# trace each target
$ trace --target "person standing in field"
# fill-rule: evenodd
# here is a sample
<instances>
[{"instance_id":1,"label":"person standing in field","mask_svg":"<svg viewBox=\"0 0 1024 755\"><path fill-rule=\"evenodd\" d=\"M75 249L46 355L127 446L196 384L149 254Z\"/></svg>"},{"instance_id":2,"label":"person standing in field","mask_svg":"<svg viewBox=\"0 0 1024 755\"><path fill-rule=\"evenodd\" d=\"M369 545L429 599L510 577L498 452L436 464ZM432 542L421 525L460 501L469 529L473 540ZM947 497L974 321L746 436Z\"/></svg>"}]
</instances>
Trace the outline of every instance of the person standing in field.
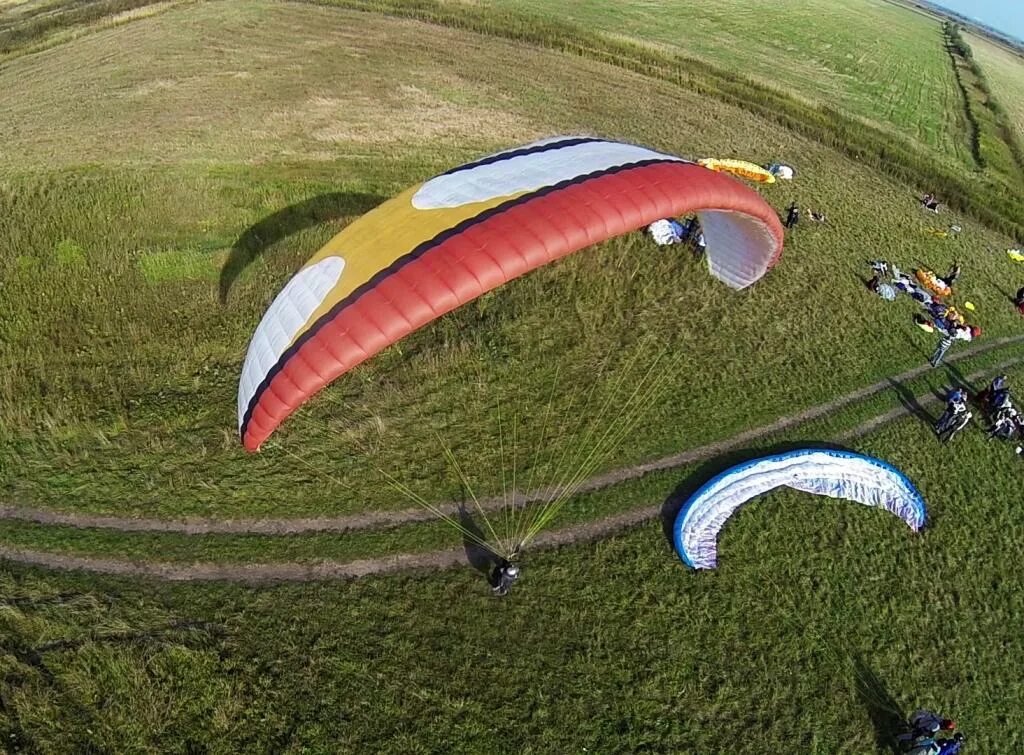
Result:
<instances>
[{"instance_id":1,"label":"person standing in field","mask_svg":"<svg viewBox=\"0 0 1024 755\"><path fill-rule=\"evenodd\" d=\"M954 264L947 275L941 279L948 288L952 288L959 277L961 272L961 266L959 261L954 261Z\"/></svg>"},{"instance_id":2,"label":"person standing in field","mask_svg":"<svg viewBox=\"0 0 1024 755\"><path fill-rule=\"evenodd\" d=\"M495 567L492 577L492 590L495 595L501 597L506 596L519 576L519 567L513 563L506 560L502 559Z\"/></svg>"},{"instance_id":3,"label":"person standing in field","mask_svg":"<svg viewBox=\"0 0 1024 755\"><path fill-rule=\"evenodd\" d=\"M784 224L786 228L790 229L794 227L798 224L800 217L800 211L795 200L787 209L787 215Z\"/></svg>"},{"instance_id":4,"label":"person standing in field","mask_svg":"<svg viewBox=\"0 0 1024 755\"><path fill-rule=\"evenodd\" d=\"M981 335L981 328L974 326L952 326L949 331L943 330L941 326L937 328L941 334L939 343L929 360L929 362L933 368L937 368L942 361L944 356L955 340L963 340L970 341ZM940 321L936 321L937 326L943 325Z\"/></svg>"},{"instance_id":5,"label":"person standing in field","mask_svg":"<svg viewBox=\"0 0 1024 755\"><path fill-rule=\"evenodd\" d=\"M940 340L935 350L929 360L929 362L933 368L937 368L942 361L944 356L953 343L953 336L944 332L940 335Z\"/></svg>"}]
</instances>

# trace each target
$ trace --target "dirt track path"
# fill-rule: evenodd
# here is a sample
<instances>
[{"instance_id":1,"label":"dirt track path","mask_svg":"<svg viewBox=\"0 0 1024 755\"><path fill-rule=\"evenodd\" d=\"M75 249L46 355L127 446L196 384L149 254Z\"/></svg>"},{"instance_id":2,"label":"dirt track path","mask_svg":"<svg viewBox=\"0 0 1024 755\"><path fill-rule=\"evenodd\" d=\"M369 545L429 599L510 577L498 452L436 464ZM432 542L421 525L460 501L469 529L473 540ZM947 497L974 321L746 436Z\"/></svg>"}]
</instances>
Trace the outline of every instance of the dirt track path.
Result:
<instances>
[{"instance_id":1,"label":"dirt track path","mask_svg":"<svg viewBox=\"0 0 1024 755\"><path fill-rule=\"evenodd\" d=\"M290 535L323 532L341 533L354 530L391 527L435 519L436 515L422 508L364 513L335 517L246 519L222 520L207 518L175 520L93 515L0 504L0 520L13 520L40 524L117 530L125 532L159 532L191 535L224 534ZM651 472L675 468L697 461L702 461L750 442L824 416L860 400L927 373L931 368L925 365L861 388L831 401L779 419L772 423L740 433L732 437L647 462L610 471L590 478L579 487L578 493L590 492L641 477ZM946 361L954 362L1004 347L1024 342L1024 335L999 339L962 351ZM516 495L515 502L520 505L545 499L550 491L541 489ZM481 500L481 506L487 511L506 505L503 498ZM439 509L449 515L458 515L458 504L438 504ZM1018 358L992 368L997 369L1009 367L1024 360Z\"/></svg>"},{"instance_id":2,"label":"dirt track path","mask_svg":"<svg viewBox=\"0 0 1024 755\"><path fill-rule=\"evenodd\" d=\"M63 570L78 570L122 576L148 577L170 581L226 581L253 584L349 579L416 569L444 569L467 564L467 555L463 548L421 553L410 553L348 562L326 561L315 563L282 562L265 564L237 564L142 562L62 554L9 547L0 544L0 558L23 564ZM641 508L570 527L541 533L533 542L532 547L545 548L597 540L627 528L655 519L661 514L662 505ZM700 451L703 455L680 461L677 465L736 447L741 443L798 423L794 418L784 418L758 431L748 431L728 440L653 462L659 466L634 474L624 475L619 479L631 479L654 469L665 469L675 465L664 462ZM847 441L863 435L912 412L915 405L920 407L937 403L938 399L931 391L915 396L903 406L876 416L834 437L835 441ZM1024 359L1019 357L966 376L967 380L977 380L994 371L1021 363ZM884 382L884 387L919 375L927 369L914 369ZM811 420L829 410L816 407L797 415ZM838 408L856 400L846 396L822 406ZM861 398L883 389L876 384L855 392ZM597 478L602 480L618 474L650 465L641 465ZM1024 340L1020 338L1005 339L1004 344ZM610 481L588 489L614 484Z\"/></svg>"}]
</instances>

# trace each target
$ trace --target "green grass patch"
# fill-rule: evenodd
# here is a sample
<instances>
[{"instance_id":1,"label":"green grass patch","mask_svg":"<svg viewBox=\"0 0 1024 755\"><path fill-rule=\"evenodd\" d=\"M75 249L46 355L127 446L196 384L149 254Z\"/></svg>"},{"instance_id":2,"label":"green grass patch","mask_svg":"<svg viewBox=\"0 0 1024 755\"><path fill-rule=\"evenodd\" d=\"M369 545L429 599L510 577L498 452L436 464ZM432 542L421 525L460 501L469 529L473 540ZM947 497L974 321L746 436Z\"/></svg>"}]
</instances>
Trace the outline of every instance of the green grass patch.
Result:
<instances>
[{"instance_id":1,"label":"green grass patch","mask_svg":"<svg viewBox=\"0 0 1024 755\"><path fill-rule=\"evenodd\" d=\"M991 87L993 96L1005 109L1018 139L1024 139L1024 57L1004 47L982 37L966 33L965 38L969 43L975 57Z\"/></svg>"},{"instance_id":2,"label":"green grass patch","mask_svg":"<svg viewBox=\"0 0 1024 755\"><path fill-rule=\"evenodd\" d=\"M1019 185L1024 177L1024 155L1018 135L1008 120L1006 112L994 97L985 75L973 57L972 50L956 25L947 21L943 26L946 44L964 100L965 115L970 124L970 138L972 153L978 167L990 169L1013 184Z\"/></svg>"},{"instance_id":3,"label":"green grass patch","mask_svg":"<svg viewBox=\"0 0 1024 755\"><path fill-rule=\"evenodd\" d=\"M5 499L20 504L146 516L295 516L408 505L382 485L381 468L433 500L459 495L439 451L436 432L470 469L499 469L496 409L520 416L522 458L536 465L546 403L553 390L556 413L583 399L596 374L607 387L636 353L647 363L663 348L680 357L664 398L644 421L646 428L604 463L608 469L724 438L923 362L933 344L909 322L915 308L903 300L888 305L862 290L864 249L880 248L890 236L904 237L907 262L919 257L940 270L957 257L967 260L962 293L976 303L987 338L1016 332L1016 316L1003 296L1013 288L1012 263L990 249L999 239L968 223L961 238L940 240L921 232L926 222L909 191L870 176L822 151L800 189L779 186L767 197L779 206L807 191L837 224L792 232L782 264L751 292L733 296L708 277L698 260L656 248L640 235L623 238L526 277L421 331L339 382L283 427L278 440L288 451L352 485L352 490L325 489L323 478L274 445L256 457L242 453L234 436L234 397L240 356L268 298L325 239L390 190L377 185L370 165L350 192L325 192L321 183L239 178L237 172L117 171L66 182L34 203L22 196L8 218L33 217L32 226L7 225L17 245L52 247L72 233L89 264L78 272L51 264L16 276L5 322L11 344L4 378L19 401L4 403L4 455L13 461L0 476ZM242 249L244 262L227 291L208 266L197 276L177 258L159 286L150 286L140 245L197 250L185 259L206 265L216 249ZM560 423L545 449L551 459L578 441L585 422ZM131 195L130 233L94 220ZM328 216L268 208L308 207L308 197L333 196ZM266 247L239 245L255 227L271 229ZM483 480L483 494L500 491L500 479ZM267 218L282 218L288 233L275 234ZM824 359L834 366L830 375L815 368ZM835 287L808 286L808 282L834 280ZM876 217L877 226L858 223L864 216Z\"/></svg>"},{"instance_id":4,"label":"green grass patch","mask_svg":"<svg viewBox=\"0 0 1024 755\"><path fill-rule=\"evenodd\" d=\"M687 56L656 49L632 39L612 38L563 20L508 11L500 14L474 6L459 7L428 0L412 4L381 0L319 0L325 4L361 8L522 41L594 59L671 82L737 106L761 118L779 123L791 131L811 137L858 160L869 161L877 170L941 193L952 206L970 213L991 226L1024 239L1024 216L1020 215L1019 191L987 176L964 175L962 164L940 159L894 133L849 116L830 105L815 105L766 86L737 72L724 70Z\"/></svg>"},{"instance_id":5,"label":"green grass patch","mask_svg":"<svg viewBox=\"0 0 1024 755\"><path fill-rule=\"evenodd\" d=\"M782 18L810 18L789 35L801 45L777 64L793 93L841 91L854 117L681 54L553 20L424 1L359 5L434 23L290 4L223 2L176 8L129 25L94 29L65 45L2 63L0 225L0 500L75 510L154 516L285 516L409 506L379 483L382 468L434 501L460 495L433 434L448 442L485 492L499 490L496 406L519 412L524 448L572 448L580 425L562 421L551 438L540 435L540 412L551 393L557 417L571 417L580 388L625 373L628 357L644 339L683 357L646 424L604 464L610 468L728 437L923 362L934 344L912 326L908 301L887 304L863 291L864 259L882 256L938 269L964 261L961 295L975 302L987 338L1021 332L1007 298L1021 283L1003 252L1011 239L950 213L940 219L964 225L960 238L934 238L913 194L929 189L1002 231L1021 232L1020 197L985 176L965 176L955 148L936 156L903 136L909 113L921 111L918 144L941 144L960 130L948 83L938 85L934 34L909 41L896 21L892 37L918 60L898 61L882 38L877 60L848 60L842 49L880 36L824 23L820 1L776 9ZM1024 709L1012 692L1023 674L1020 458L973 427L944 448L917 417L850 442L903 468L929 499L934 526L918 537L880 511L778 491L751 505L724 528L718 573L687 573L654 523L597 543L532 554L512 598L498 602L471 569L255 590L225 585L176 585L0 568L0 738L12 752L170 751L495 752L627 751L860 753L887 747L891 712L930 706L955 716L978 752L1020 752L1024 744L1011 723ZM764 190L777 209L793 201L828 212L830 223L789 233L783 263L749 293L726 293L694 259L654 248L638 234L603 245L519 280L433 324L339 381L282 428L277 449L247 457L234 438L234 392L247 339L272 295L325 240L384 196L489 150L557 132L597 132L692 156L727 154L796 163L800 180ZM4 541L58 551L166 561L348 558L453 543L437 523L341 536L180 538L4 524ZM679 486L698 482L735 455L573 499L562 524L659 502ZM826 437L957 375L942 370L758 446ZM691 23L681 10L671 23L729 31L765 28L734 2ZM913 61L928 78L919 103L897 91ZM193 256L227 249L229 265L192 276ZM168 254L158 286L145 276L147 251ZM997 364L1011 349L956 366L965 371ZM30 50L63 38L25 28ZM747 66L741 41L726 63ZM347 482L341 493L318 469ZM631 25L640 5L618 13Z\"/></svg>"},{"instance_id":6,"label":"green grass patch","mask_svg":"<svg viewBox=\"0 0 1024 755\"><path fill-rule=\"evenodd\" d=\"M627 37L653 47L672 50L743 75L802 100L832 106L888 129L894 128L936 150L961 160L967 157L956 109L957 89L942 50L940 25L928 18L879 0L863 0L839 6L826 0L804 0L782 4L761 0L727 0L710 9L697 0L614 4L598 0L585 0L553 6L543 0L492 0L483 4L487 8L530 12L537 17L556 17L615 38Z\"/></svg>"},{"instance_id":7,"label":"green grass patch","mask_svg":"<svg viewBox=\"0 0 1024 755\"><path fill-rule=\"evenodd\" d=\"M145 7L167 5L159 0L55 0L26 0L7 3L0 7L0 61L66 41L96 25L128 21L132 18L149 14Z\"/></svg>"},{"instance_id":8,"label":"green grass patch","mask_svg":"<svg viewBox=\"0 0 1024 755\"><path fill-rule=\"evenodd\" d=\"M219 280L221 270L229 259L227 250L212 253L208 250L193 248L184 249L143 252L138 259L139 269L144 279L149 283L184 280L215 281Z\"/></svg>"},{"instance_id":9,"label":"green grass patch","mask_svg":"<svg viewBox=\"0 0 1024 755\"><path fill-rule=\"evenodd\" d=\"M1022 746L1003 718L1015 716L1018 704L1003 693L1021 675L1021 639L1011 619L1021 608L1020 560L1013 533L1023 524L1015 496L1020 462L1005 445L985 442L978 432L963 433L947 448L936 445L927 427L910 419L860 441L857 448L888 458L910 474L929 500L934 526L918 537L889 515L854 505L778 491L747 507L721 533L721 567L714 573L690 573L676 560L655 523L603 542L532 555L512 597L497 602L472 570L265 589L135 583L101 577L47 574L18 568L4 570L7 704L0 718L9 736L42 749L155 748L182 741L214 749L440 749L455 743L476 750L494 749L510 736L536 752L584 745L590 750L654 747L681 750L755 752L797 744L802 752L870 752L887 742L883 705L905 713L923 704L954 714L974 746L990 751ZM986 474L963 476L966 461ZM754 725L760 731L755 743L744 736ZM164 703L159 721L146 711ZM508 712L495 719L494 704Z\"/></svg>"},{"instance_id":10,"label":"green grass patch","mask_svg":"<svg viewBox=\"0 0 1024 755\"><path fill-rule=\"evenodd\" d=\"M0 234L6 247L30 251L41 267L14 275L1 305L3 394L19 399L0 403L3 498L19 504L145 516L266 516L328 514L406 505L381 484L380 468L433 500L458 496L434 439L439 434L471 469L499 470L495 409L519 414L530 463L538 464L543 408L554 390L554 411L565 413L599 374L609 384L644 340L656 345L640 356L647 363L664 347L683 359L640 435L603 463L609 469L726 437L922 362L930 348L911 325L905 301L889 306L862 291L863 261L900 243L899 263L945 269L956 257L966 261L961 291L977 304L987 338L1017 332L1019 321L1005 299L1017 286L1012 263L1000 252L1010 241L958 216L965 232L955 239L935 239L909 188L741 109L600 63L478 37L459 31L309 6L226 5L179 10L132 25L145 42L185 45L173 15L199 13L205 28L226 32L286 10L297 23L293 43L322 37L326 19L362 24L358 43L330 41L341 49L353 43L375 64L378 100L364 102L364 112L390 113L390 95L425 66L448 88L455 73L425 52L439 36L460 52L458 78L471 92L505 92L507 109L566 133L591 130L688 155L719 154L728 149L763 159L798 157L798 184L769 187L764 196L779 209L794 200L828 211L831 223L790 233L782 263L751 291L732 296L686 254L664 253L637 233L524 277L426 328L339 381L284 426L277 440L293 453L352 485L345 494L324 487L321 477L274 447L255 457L243 454L234 437L236 374L250 334L269 300L309 255L346 223L402 188L481 152L413 130L418 149L350 141L339 159L208 165L200 160L208 144L178 167L25 168L9 173L0 187ZM144 250L231 250L218 278L181 274L184 262L170 264L176 278L148 286L144 261ZM44 254L71 238L88 263L80 272L54 263ZM580 424L566 423L542 446L552 454L578 443ZM246 52L274 50L268 37L253 37ZM153 154L167 144L155 129L144 147ZM91 36L65 48L68 55L96 44ZM93 141L98 127L85 121L77 132ZM288 81L274 83L274 97L293 91ZM484 495L500 490L500 479L482 482ZM212 100L193 99L191 111L200 115Z\"/></svg>"},{"instance_id":11,"label":"green grass patch","mask_svg":"<svg viewBox=\"0 0 1024 755\"><path fill-rule=\"evenodd\" d=\"M55 251L55 257L56 261L59 265L77 267L85 262L85 257L84 250L73 241L69 239L65 239L57 244Z\"/></svg>"}]
</instances>

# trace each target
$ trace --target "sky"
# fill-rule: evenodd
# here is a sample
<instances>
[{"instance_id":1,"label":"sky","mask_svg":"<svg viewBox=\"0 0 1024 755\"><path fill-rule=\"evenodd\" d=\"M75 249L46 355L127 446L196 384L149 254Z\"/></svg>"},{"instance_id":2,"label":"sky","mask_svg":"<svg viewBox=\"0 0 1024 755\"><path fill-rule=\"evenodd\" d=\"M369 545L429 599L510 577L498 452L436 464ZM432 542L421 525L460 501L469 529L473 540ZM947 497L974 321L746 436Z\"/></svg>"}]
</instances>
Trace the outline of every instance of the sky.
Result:
<instances>
[{"instance_id":1,"label":"sky","mask_svg":"<svg viewBox=\"0 0 1024 755\"><path fill-rule=\"evenodd\" d=\"M1024 0L931 0L934 4L956 12L966 17L979 21L1005 33L1024 41Z\"/></svg>"}]
</instances>

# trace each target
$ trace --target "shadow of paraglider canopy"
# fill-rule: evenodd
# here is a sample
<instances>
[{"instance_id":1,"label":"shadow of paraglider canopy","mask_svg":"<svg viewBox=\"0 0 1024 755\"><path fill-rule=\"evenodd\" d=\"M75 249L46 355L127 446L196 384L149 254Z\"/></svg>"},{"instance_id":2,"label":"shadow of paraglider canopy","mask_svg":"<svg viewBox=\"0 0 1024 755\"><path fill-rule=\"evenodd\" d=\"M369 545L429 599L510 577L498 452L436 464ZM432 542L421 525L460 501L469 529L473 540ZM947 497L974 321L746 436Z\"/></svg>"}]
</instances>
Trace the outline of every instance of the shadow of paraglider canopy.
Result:
<instances>
[{"instance_id":1,"label":"shadow of paraglider canopy","mask_svg":"<svg viewBox=\"0 0 1024 755\"><path fill-rule=\"evenodd\" d=\"M278 210L245 230L234 243L228 258L221 271L219 281L219 294L222 305L226 302L231 287L244 270L270 246L300 231L342 218L362 215L382 203L386 198L378 195L359 192L333 192L318 195Z\"/></svg>"}]
</instances>

